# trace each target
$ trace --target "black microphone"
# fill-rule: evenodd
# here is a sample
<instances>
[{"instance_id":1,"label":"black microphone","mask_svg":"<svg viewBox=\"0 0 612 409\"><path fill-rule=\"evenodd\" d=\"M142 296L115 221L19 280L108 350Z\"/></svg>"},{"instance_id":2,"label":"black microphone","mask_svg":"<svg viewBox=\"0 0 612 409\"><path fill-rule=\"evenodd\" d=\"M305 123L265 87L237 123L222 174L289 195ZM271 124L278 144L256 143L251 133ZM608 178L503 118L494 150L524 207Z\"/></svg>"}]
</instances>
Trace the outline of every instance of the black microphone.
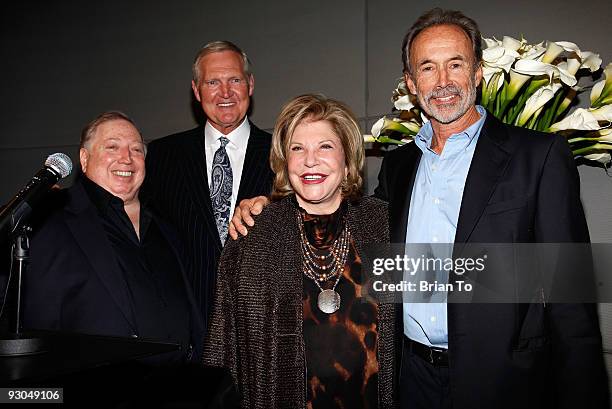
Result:
<instances>
[{"instance_id":1,"label":"black microphone","mask_svg":"<svg viewBox=\"0 0 612 409\"><path fill-rule=\"evenodd\" d=\"M58 180L67 176L72 172L72 162L68 156L63 153L54 153L47 158L43 168L37 172L24 188L19 191L5 206L0 213L0 239L6 234L12 235L26 221L32 210Z\"/></svg>"}]
</instances>

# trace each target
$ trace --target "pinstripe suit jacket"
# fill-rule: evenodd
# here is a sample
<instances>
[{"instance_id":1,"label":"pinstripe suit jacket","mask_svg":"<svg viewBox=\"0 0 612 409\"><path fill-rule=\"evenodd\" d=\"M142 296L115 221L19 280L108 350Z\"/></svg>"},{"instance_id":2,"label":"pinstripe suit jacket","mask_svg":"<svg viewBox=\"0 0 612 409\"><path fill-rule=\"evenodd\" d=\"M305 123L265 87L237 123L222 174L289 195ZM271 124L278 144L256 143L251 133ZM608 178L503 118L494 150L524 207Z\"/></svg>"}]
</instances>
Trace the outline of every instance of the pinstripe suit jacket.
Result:
<instances>
[{"instance_id":1,"label":"pinstripe suit jacket","mask_svg":"<svg viewBox=\"0 0 612 409\"><path fill-rule=\"evenodd\" d=\"M149 143L146 161L146 177L141 192L141 198L173 224L179 233L187 254L186 267L189 281L201 310L205 328L207 328L209 312L211 308L216 281L216 272L222 246L214 219L208 182L204 142L204 127L201 126L191 130L171 135ZM273 174L269 165L269 154L271 142L271 135L259 129L251 123L251 131L245 157L237 201L260 195L268 195L271 190Z\"/></svg>"}]
</instances>

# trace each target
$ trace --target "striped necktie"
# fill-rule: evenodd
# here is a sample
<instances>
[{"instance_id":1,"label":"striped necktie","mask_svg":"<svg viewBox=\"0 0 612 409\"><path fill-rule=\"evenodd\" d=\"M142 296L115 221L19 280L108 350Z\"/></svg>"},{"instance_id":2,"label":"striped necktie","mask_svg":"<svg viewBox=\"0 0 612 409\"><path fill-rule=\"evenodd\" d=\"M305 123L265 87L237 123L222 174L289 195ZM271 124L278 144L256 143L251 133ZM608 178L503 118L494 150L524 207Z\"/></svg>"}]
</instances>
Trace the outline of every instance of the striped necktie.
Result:
<instances>
[{"instance_id":1,"label":"striped necktie","mask_svg":"<svg viewBox=\"0 0 612 409\"><path fill-rule=\"evenodd\" d=\"M211 199L215 220L221 243L225 242L227 236L231 202L233 178L232 171L228 155L225 148L229 140L225 137L221 137L219 140L221 144L217 151L215 152L213 160L211 176Z\"/></svg>"}]
</instances>

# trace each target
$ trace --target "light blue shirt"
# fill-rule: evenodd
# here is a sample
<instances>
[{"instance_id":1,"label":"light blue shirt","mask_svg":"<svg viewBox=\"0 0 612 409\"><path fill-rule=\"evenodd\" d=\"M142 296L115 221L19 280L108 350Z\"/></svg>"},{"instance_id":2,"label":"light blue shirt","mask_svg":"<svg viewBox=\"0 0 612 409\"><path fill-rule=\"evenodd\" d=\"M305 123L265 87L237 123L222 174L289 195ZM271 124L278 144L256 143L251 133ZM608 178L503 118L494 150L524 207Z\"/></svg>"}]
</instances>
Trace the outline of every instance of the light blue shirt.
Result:
<instances>
[{"instance_id":1,"label":"light blue shirt","mask_svg":"<svg viewBox=\"0 0 612 409\"><path fill-rule=\"evenodd\" d=\"M479 135L487 113L482 106L475 106L481 116L479 120L462 132L452 135L446 142L440 156L431 149L433 130L430 122L425 123L413 141L423 152L417 171L412 192L407 226L406 243L454 243L455 236L464 187ZM426 345L448 349L448 334L446 293L436 293L430 299L443 302L415 303L404 302L403 306L404 332L410 339ZM434 257L450 257L452 254L440 254L451 251L450 246L432 246ZM421 250L423 246L407 246L408 252ZM447 274L438 281L448 282Z\"/></svg>"}]
</instances>

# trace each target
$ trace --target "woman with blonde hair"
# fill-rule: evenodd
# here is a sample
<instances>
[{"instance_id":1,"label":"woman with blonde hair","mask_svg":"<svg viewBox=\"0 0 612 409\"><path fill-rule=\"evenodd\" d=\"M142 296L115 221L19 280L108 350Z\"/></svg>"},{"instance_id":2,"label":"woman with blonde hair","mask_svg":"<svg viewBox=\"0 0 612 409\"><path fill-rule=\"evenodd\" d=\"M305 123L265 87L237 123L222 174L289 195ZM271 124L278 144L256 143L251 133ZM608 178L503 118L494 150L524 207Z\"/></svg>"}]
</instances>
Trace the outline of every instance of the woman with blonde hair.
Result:
<instances>
[{"instance_id":1,"label":"woman with blonde hair","mask_svg":"<svg viewBox=\"0 0 612 409\"><path fill-rule=\"evenodd\" d=\"M343 103L318 95L301 95L285 105L275 125L270 161L275 177L271 204L257 217L255 225L246 236L226 244L220 263L215 303L204 354L205 364L229 368L241 395L241 405L245 408L387 408L394 406L393 385L396 372L394 354L394 305L377 304L361 297L364 284L361 269L364 246L388 241L387 206L378 199L361 195L364 154L363 137L352 113Z\"/></svg>"}]
</instances>

